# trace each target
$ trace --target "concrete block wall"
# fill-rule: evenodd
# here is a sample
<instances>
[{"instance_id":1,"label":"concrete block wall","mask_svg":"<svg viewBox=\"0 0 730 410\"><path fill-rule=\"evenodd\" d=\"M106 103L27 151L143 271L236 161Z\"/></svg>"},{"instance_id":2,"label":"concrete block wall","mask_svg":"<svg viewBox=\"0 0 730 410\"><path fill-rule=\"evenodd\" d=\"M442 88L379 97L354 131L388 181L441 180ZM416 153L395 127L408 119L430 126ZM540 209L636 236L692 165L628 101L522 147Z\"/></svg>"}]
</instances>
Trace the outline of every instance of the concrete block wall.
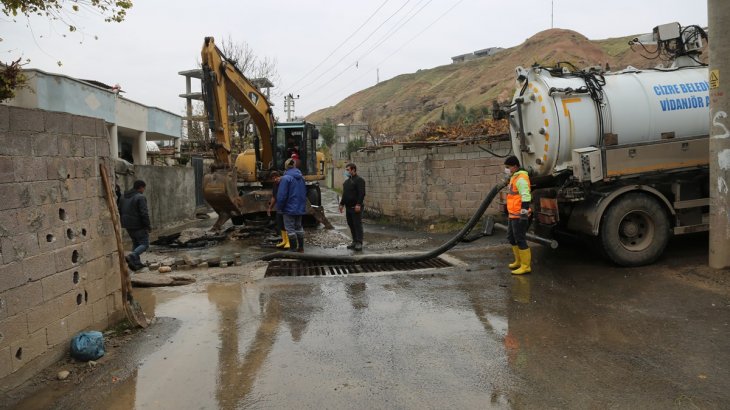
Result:
<instances>
[{"instance_id":1,"label":"concrete block wall","mask_svg":"<svg viewBox=\"0 0 730 410\"><path fill-rule=\"evenodd\" d=\"M417 222L456 219L462 220L467 219L475 212L490 189L504 177L504 159L496 157L480 149L476 144L403 149L403 145L395 145L374 151L354 153L352 159L358 167L358 174L366 179L366 208L374 209L385 216ZM491 150L495 152L509 152L510 141L491 142ZM494 210L500 210L496 199L490 207Z\"/></svg>"},{"instance_id":2,"label":"concrete block wall","mask_svg":"<svg viewBox=\"0 0 730 410\"><path fill-rule=\"evenodd\" d=\"M119 176L117 182L124 192L132 188L135 180L140 179L146 182L146 189L144 194L147 199L151 222L153 229L157 229L177 224L195 217L196 204L195 199L195 177L193 167L134 165L134 175L127 175Z\"/></svg>"},{"instance_id":3,"label":"concrete block wall","mask_svg":"<svg viewBox=\"0 0 730 410\"><path fill-rule=\"evenodd\" d=\"M103 120L53 112L0 105L0 390L13 387L62 357L68 350L69 342L73 335L84 329L102 330L122 318L121 282L114 230L105 200L99 169L100 162L109 157L109 144ZM114 171L108 166L109 175Z\"/></svg>"}]
</instances>

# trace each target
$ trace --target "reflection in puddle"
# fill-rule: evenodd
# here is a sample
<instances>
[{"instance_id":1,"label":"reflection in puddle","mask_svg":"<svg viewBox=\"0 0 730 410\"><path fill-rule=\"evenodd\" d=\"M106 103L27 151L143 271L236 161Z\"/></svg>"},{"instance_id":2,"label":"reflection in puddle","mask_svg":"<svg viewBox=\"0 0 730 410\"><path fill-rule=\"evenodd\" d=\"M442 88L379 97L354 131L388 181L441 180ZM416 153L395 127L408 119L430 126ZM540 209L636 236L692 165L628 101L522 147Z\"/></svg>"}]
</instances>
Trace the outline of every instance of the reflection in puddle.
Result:
<instances>
[{"instance_id":1,"label":"reflection in puddle","mask_svg":"<svg viewBox=\"0 0 730 410\"><path fill-rule=\"evenodd\" d=\"M107 408L213 408L230 409L252 407L320 407L343 408L371 403L373 396L380 403L390 403L406 407L453 404L464 407L508 407L508 399L504 392L510 381L505 374L508 358L503 344L508 333L506 319L489 308L493 299L476 289L465 292L458 287L443 291L440 303L421 293L429 288L420 280L402 288L404 278L365 278L324 281L268 281L262 284L210 284L206 293L181 295L170 300L160 301L162 292L157 294L156 316L178 318L182 324L181 329L157 351L141 361L136 377L119 386ZM465 296L471 303L453 303ZM140 293L139 299L155 301Z\"/></svg>"}]
</instances>

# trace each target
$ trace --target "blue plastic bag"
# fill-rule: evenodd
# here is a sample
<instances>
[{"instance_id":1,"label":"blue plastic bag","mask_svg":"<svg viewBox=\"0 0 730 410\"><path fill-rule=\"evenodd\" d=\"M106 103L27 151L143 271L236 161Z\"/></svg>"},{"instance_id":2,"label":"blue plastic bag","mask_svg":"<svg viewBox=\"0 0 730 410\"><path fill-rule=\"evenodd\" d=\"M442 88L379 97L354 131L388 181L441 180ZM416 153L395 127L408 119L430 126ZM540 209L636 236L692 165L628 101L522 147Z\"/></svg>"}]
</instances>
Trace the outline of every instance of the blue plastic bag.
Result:
<instances>
[{"instance_id":1,"label":"blue plastic bag","mask_svg":"<svg viewBox=\"0 0 730 410\"><path fill-rule=\"evenodd\" d=\"M83 361L95 360L105 355L103 334L98 331L87 331L76 334L71 341L71 355L74 359Z\"/></svg>"}]
</instances>

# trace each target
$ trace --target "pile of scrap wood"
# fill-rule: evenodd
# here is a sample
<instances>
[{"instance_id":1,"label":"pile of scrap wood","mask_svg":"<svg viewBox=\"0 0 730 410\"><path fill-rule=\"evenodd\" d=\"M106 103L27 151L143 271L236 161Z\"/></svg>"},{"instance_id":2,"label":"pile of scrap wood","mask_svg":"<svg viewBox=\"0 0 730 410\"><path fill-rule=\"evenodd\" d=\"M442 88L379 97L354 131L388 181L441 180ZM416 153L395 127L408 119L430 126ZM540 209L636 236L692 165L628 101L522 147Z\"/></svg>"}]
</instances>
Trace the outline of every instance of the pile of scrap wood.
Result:
<instances>
[{"instance_id":1,"label":"pile of scrap wood","mask_svg":"<svg viewBox=\"0 0 730 410\"><path fill-rule=\"evenodd\" d=\"M509 133L509 122L505 119L497 120L489 119L485 119L473 124L461 124L447 125L430 122L410 137L410 141L449 141L469 139L480 137L502 136Z\"/></svg>"}]
</instances>

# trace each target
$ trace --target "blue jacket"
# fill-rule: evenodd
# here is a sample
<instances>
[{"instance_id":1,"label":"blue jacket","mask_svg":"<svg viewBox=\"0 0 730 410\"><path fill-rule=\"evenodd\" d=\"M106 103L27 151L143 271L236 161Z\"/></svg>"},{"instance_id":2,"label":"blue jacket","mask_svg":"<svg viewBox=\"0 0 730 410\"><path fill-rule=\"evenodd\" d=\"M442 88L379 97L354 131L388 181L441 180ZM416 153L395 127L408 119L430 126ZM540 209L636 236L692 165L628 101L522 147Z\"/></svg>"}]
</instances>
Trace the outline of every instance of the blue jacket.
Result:
<instances>
[{"instance_id":1,"label":"blue jacket","mask_svg":"<svg viewBox=\"0 0 730 410\"><path fill-rule=\"evenodd\" d=\"M285 173L280 182L276 199L277 207L283 214L296 215L302 215L306 214L307 193L305 181L300 170L296 168L290 168Z\"/></svg>"}]
</instances>

